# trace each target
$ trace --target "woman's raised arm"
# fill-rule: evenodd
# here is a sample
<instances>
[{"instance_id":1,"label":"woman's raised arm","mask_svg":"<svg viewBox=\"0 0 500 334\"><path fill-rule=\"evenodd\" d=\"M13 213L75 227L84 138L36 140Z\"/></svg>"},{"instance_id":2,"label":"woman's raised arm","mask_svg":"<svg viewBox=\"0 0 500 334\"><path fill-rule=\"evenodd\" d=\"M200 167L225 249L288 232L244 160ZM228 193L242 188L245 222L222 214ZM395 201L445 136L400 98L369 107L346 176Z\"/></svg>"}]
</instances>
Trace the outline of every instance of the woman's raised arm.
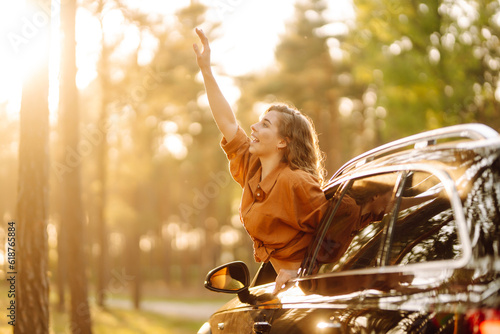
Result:
<instances>
[{"instance_id":1,"label":"woman's raised arm","mask_svg":"<svg viewBox=\"0 0 500 334\"><path fill-rule=\"evenodd\" d=\"M200 39L203 48L201 51L196 43L193 46L197 59L197 63L202 73L210 107L212 112L213 117L219 129L228 142L232 140L236 134L238 126L235 116L229 104L223 95L216 81L211 69L210 56L210 46L207 38L201 29L196 28L196 32Z\"/></svg>"}]
</instances>

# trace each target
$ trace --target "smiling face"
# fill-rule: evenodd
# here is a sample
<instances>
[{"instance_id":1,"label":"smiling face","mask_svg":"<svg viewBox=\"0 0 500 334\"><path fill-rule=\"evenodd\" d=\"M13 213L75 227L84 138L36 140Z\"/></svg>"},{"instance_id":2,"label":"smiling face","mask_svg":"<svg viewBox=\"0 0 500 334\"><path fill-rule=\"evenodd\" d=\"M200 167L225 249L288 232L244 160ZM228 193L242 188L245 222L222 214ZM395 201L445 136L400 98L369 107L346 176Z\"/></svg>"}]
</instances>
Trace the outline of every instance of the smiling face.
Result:
<instances>
[{"instance_id":1,"label":"smiling face","mask_svg":"<svg viewBox=\"0 0 500 334\"><path fill-rule=\"evenodd\" d=\"M277 111L271 110L263 115L259 122L252 125L251 128L252 132L251 134L250 153L254 154L259 157L265 157L276 154L282 155L281 149L286 148L286 140L279 135L278 125L280 121L280 116Z\"/></svg>"}]
</instances>

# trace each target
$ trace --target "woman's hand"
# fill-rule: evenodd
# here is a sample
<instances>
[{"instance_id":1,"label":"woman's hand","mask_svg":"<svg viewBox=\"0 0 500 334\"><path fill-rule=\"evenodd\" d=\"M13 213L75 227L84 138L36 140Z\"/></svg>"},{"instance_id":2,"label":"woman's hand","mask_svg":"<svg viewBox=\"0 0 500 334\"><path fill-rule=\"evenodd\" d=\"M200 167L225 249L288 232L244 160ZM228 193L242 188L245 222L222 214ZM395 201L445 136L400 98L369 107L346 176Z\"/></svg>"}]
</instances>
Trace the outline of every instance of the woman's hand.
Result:
<instances>
[{"instance_id":1,"label":"woman's hand","mask_svg":"<svg viewBox=\"0 0 500 334\"><path fill-rule=\"evenodd\" d=\"M231 107L223 95L211 70L210 55L210 48L208 40L202 30L197 28L195 30L200 39L203 48L200 50L197 44L193 44L193 48L197 58L197 63L201 71L203 78L211 111L215 121L224 138L229 142L235 137L238 129L238 124Z\"/></svg>"},{"instance_id":2,"label":"woman's hand","mask_svg":"<svg viewBox=\"0 0 500 334\"><path fill-rule=\"evenodd\" d=\"M193 44L193 48L197 58L197 63L201 70L209 70L211 65L210 56L210 48L209 44L208 39L205 35L201 29L196 28L195 31L199 37L202 44L202 50L200 50L197 44Z\"/></svg>"},{"instance_id":3,"label":"woman's hand","mask_svg":"<svg viewBox=\"0 0 500 334\"><path fill-rule=\"evenodd\" d=\"M290 287L285 286L287 282L288 282L292 279L298 276L298 271L296 270L284 269L280 269L279 273L276 279L275 290L274 288L273 295L275 295L279 293L279 292L284 291Z\"/></svg>"}]
</instances>

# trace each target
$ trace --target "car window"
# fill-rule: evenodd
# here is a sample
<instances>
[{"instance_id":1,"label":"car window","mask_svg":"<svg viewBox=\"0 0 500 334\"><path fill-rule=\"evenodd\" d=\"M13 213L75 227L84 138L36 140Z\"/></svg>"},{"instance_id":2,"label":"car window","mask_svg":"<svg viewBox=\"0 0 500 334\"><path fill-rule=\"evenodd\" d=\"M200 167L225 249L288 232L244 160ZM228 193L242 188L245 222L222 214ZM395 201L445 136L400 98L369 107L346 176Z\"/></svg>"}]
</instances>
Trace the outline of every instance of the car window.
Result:
<instances>
[{"instance_id":1,"label":"car window","mask_svg":"<svg viewBox=\"0 0 500 334\"><path fill-rule=\"evenodd\" d=\"M391 265L403 265L428 261L460 258L461 253L453 213L440 180L431 174L422 172L402 173L398 172L359 178L338 189L333 201L341 202L320 244L316 259L316 272L323 273Z\"/></svg>"},{"instance_id":2,"label":"car window","mask_svg":"<svg viewBox=\"0 0 500 334\"><path fill-rule=\"evenodd\" d=\"M388 248L388 253L386 265L403 265L431 261L458 259L462 254L459 239L452 209L442 185L436 177L427 173L415 172L408 177L397 218L393 228L393 234L391 242Z\"/></svg>"},{"instance_id":3,"label":"car window","mask_svg":"<svg viewBox=\"0 0 500 334\"><path fill-rule=\"evenodd\" d=\"M328 229L321 243L317 258L318 269L320 273L350 269L373 267L377 265L377 254L380 248L384 225L388 223L393 205L392 201L395 195L395 187L399 177L399 173L390 173L358 179L339 189L333 202L340 202Z\"/></svg>"}]
</instances>

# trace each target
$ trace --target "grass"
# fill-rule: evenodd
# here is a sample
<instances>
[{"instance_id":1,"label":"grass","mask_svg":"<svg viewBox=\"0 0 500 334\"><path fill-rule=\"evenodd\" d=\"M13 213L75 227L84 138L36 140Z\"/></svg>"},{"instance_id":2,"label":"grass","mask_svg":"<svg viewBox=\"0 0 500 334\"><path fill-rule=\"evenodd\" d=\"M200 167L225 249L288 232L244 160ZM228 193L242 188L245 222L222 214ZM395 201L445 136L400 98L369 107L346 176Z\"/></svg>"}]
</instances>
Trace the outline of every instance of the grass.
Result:
<instances>
[{"instance_id":1,"label":"grass","mask_svg":"<svg viewBox=\"0 0 500 334\"><path fill-rule=\"evenodd\" d=\"M199 321L179 318L174 316L167 316L140 310L130 310L118 308L100 308L91 302L91 311L93 334L109 334L113 333L124 334L138 334L145 333L166 334L181 334L196 333L203 323L203 321ZM50 326L50 334L62 334L71 333L70 328L69 312L60 312L56 311L54 297L51 293ZM6 318L9 299L3 297L7 296L7 290L6 285L0 282L0 334L9 334L13 333L13 327L8 324L9 318ZM151 299L156 300L160 299L172 301L195 303L202 303L208 301L203 298L159 298L152 297L144 299ZM214 295L214 300L219 302L217 295Z\"/></svg>"},{"instance_id":2,"label":"grass","mask_svg":"<svg viewBox=\"0 0 500 334\"><path fill-rule=\"evenodd\" d=\"M109 334L113 333L126 334L156 333L161 334L180 334L195 333L201 326L203 322L179 319L148 312L137 310L109 309L104 310L92 305L91 310L93 326L93 333L98 334ZM50 334L63 334L70 333L68 313L63 313L51 311ZM0 334L11 334L13 329L5 320L0 325Z\"/></svg>"}]
</instances>

